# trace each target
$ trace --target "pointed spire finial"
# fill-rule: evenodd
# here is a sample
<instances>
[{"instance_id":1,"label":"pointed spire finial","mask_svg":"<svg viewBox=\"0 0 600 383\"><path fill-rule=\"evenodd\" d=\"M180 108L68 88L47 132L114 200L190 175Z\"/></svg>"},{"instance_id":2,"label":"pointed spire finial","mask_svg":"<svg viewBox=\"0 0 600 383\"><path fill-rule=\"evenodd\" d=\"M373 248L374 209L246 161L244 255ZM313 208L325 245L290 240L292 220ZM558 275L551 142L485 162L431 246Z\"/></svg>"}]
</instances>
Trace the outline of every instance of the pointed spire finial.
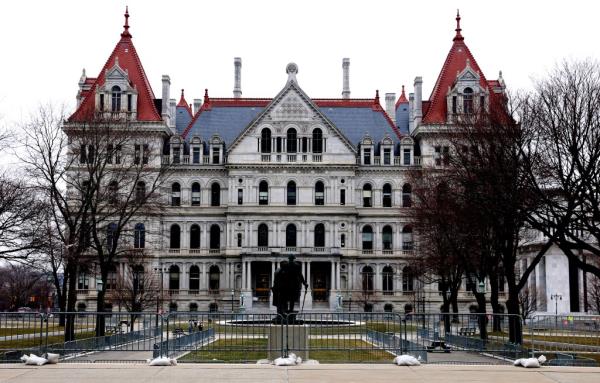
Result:
<instances>
[{"instance_id":1,"label":"pointed spire finial","mask_svg":"<svg viewBox=\"0 0 600 383\"><path fill-rule=\"evenodd\" d=\"M456 21L457 25L455 30L456 32L456 34L453 40L455 41L460 40L460 41L464 40L463 36L461 34L462 28L461 30L460 23L461 17L459 11L459 9L457 9Z\"/></svg>"},{"instance_id":2,"label":"pointed spire finial","mask_svg":"<svg viewBox=\"0 0 600 383\"><path fill-rule=\"evenodd\" d=\"M380 105L379 90L376 90L376 94L374 100L374 104L376 105Z\"/></svg>"},{"instance_id":3,"label":"pointed spire finial","mask_svg":"<svg viewBox=\"0 0 600 383\"><path fill-rule=\"evenodd\" d=\"M402 85L402 89L401 96L405 96L405 87L406 86Z\"/></svg>"},{"instance_id":4,"label":"pointed spire finial","mask_svg":"<svg viewBox=\"0 0 600 383\"><path fill-rule=\"evenodd\" d=\"M129 32L129 25L128 21L129 17L128 6L126 6L126 10L124 15L125 19L125 23L123 27L124 29L121 35L123 37L132 37L132 36Z\"/></svg>"},{"instance_id":5,"label":"pointed spire finial","mask_svg":"<svg viewBox=\"0 0 600 383\"><path fill-rule=\"evenodd\" d=\"M208 90L207 88L205 89L204 100L205 105L206 103L210 103L209 95L208 94Z\"/></svg>"}]
</instances>

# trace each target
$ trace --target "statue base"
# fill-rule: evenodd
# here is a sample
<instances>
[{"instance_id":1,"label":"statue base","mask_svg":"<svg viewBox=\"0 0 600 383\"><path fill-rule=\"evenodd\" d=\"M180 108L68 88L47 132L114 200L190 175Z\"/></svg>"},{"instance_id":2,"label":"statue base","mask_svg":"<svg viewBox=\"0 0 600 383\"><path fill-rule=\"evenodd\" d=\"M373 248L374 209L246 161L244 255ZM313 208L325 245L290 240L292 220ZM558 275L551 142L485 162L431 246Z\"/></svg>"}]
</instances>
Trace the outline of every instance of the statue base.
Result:
<instances>
[{"instance_id":1,"label":"statue base","mask_svg":"<svg viewBox=\"0 0 600 383\"><path fill-rule=\"evenodd\" d=\"M305 360L309 359L309 349L308 336L309 330L307 326L295 324L295 325L288 324L287 326L270 325L269 329L268 346L269 346L268 359L271 360L284 356L286 349L288 354L293 353Z\"/></svg>"}]
</instances>

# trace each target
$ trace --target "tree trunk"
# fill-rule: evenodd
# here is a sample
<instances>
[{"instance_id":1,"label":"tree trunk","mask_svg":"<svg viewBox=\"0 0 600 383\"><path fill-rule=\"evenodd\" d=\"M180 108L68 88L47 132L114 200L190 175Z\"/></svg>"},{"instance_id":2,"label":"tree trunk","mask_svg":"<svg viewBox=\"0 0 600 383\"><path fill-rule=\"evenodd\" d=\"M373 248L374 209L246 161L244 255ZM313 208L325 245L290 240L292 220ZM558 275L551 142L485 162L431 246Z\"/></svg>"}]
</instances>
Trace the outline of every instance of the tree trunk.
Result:
<instances>
[{"instance_id":1,"label":"tree trunk","mask_svg":"<svg viewBox=\"0 0 600 383\"><path fill-rule=\"evenodd\" d=\"M450 324L450 316L449 312L450 306L450 302L447 291L443 291L442 293L443 301L441 309L442 316L444 324L444 328L446 333L449 333L451 328Z\"/></svg>"},{"instance_id":2,"label":"tree trunk","mask_svg":"<svg viewBox=\"0 0 600 383\"><path fill-rule=\"evenodd\" d=\"M65 341L71 341L75 339L75 308L77 297L77 293L76 289L77 285L77 269L74 261L70 261L67 265L67 269L66 273L68 277L67 305L66 310L68 314L66 315L64 337Z\"/></svg>"},{"instance_id":3,"label":"tree trunk","mask_svg":"<svg viewBox=\"0 0 600 383\"><path fill-rule=\"evenodd\" d=\"M458 305L458 298L457 300L458 295L458 291L454 291L456 292L452 292L450 299L450 303L451 301L453 315L452 316L452 322L455 323L459 323L459 319L458 312L459 312Z\"/></svg>"},{"instance_id":4,"label":"tree trunk","mask_svg":"<svg viewBox=\"0 0 600 383\"><path fill-rule=\"evenodd\" d=\"M485 293L475 293L475 297L478 304L477 320L479 328L480 334L481 339L488 339L487 326L486 303Z\"/></svg>"},{"instance_id":5,"label":"tree trunk","mask_svg":"<svg viewBox=\"0 0 600 383\"><path fill-rule=\"evenodd\" d=\"M105 279L103 276L103 286L101 291L98 291L97 300L97 307L96 312L97 310L96 325L95 332L97 337L104 336L105 334L105 305L106 285L104 281Z\"/></svg>"},{"instance_id":6,"label":"tree trunk","mask_svg":"<svg viewBox=\"0 0 600 383\"><path fill-rule=\"evenodd\" d=\"M516 291L516 287L509 285L508 298L506 302L507 312L509 315L509 342L516 344L522 344L522 326L521 317L519 311L518 291Z\"/></svg>"}]
</instances>

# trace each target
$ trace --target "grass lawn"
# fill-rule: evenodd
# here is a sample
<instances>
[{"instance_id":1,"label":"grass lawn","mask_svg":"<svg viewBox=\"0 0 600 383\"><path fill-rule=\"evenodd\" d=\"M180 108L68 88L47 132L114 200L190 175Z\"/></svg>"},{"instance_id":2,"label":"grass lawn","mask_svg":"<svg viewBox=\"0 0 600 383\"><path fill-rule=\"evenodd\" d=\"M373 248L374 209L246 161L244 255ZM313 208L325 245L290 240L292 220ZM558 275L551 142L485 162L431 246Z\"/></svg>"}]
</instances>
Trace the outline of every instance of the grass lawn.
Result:
<instances>
[{"instance_id":1,"label":"grass lawn","mask_svg":"<svg viewBox=\"0 0 600 383\"><path fill-rule=\"evenodd\" d=\"M195 351L189 353L179 359L183 362L255 362L260 359L267 359L267 338L233 339L220 339ZM368 343L358 339L309 339L310 358L323 362L380 362L392 360L392 355Z\"/></svg>"},{"instance_id":2,"label":"grass lawn","mask_svg":"<svg viewBox=\"0 0 600 383\"><path fill-rule=\"evenodd\" d=\"M14 339L10 340L0 341L0 350L6 350L24 348L34 347L38 347L40 344L45 345L46 343L46 338L44 335L40 340L39 333L38 336L19 339ZM48 345L59 343L64 343L64 335L54 335L52 336L48 336L47 341ZM85 331L83 332L77 332L75 335L75 339L84 339L91 338L95 336L95 331Z\"/></svg>"}]
</instances>

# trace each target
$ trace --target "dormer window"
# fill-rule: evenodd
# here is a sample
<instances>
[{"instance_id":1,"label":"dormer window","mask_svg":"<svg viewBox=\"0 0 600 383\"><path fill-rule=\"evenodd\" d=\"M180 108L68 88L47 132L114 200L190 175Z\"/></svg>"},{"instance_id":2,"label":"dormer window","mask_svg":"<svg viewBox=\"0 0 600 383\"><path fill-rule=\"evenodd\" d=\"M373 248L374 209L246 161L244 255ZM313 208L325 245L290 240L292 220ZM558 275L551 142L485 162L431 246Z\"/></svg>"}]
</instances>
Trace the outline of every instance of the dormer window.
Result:
<instances>
[{"instance_id":1,"label":"dormer window","mask_svg":"<svg viewBox=\"0 0 600 383\"><path fill-rule=\"evenodd\" d=\"M371 150L370 148L367 148L363 149L363 161L364 165L370 165L371 163Z\"/></svg>"},{"instance_id":2,"label":"dormer window","mask_svg":"<svg viewBox=\"0 0 600 383\"><path fill-rule=\"evenodd\" d=\"M391 148L384 148L383 151L383 164L386 165L390 165L391 163Z\"/></svg>"},{"instance_id":3,"label":"dormer window","mask_svg":"<svg viewBox=\"0 0 600 383\"><path fill-rule=\"evenodd\" d=\"M212 151L212 164L219 164L220 162L220 148L217 146L213 146Z\"/></svg>"},{"instance_id":4,"label":"dormer window","mask_svg":"<svg viewBox=\"0 0 600 383\"><path fill-rule=\"evenodd\" d=\"M113 112L117 112L121 110L121 91L120 87L116 86L113 86L111 90L111 111Z\"/></svg>"},{"instance_id":5,"label":"dormer window","mask_svg":"<svg viewBox=\"0 0 600 383\"><path fill-rule=\"evenodd\" d=\"M463 94L463 111L465 114L469 114L473 113L473 91L472 89L468 87L464 89Z\"/></svg>"}]
</instances>

